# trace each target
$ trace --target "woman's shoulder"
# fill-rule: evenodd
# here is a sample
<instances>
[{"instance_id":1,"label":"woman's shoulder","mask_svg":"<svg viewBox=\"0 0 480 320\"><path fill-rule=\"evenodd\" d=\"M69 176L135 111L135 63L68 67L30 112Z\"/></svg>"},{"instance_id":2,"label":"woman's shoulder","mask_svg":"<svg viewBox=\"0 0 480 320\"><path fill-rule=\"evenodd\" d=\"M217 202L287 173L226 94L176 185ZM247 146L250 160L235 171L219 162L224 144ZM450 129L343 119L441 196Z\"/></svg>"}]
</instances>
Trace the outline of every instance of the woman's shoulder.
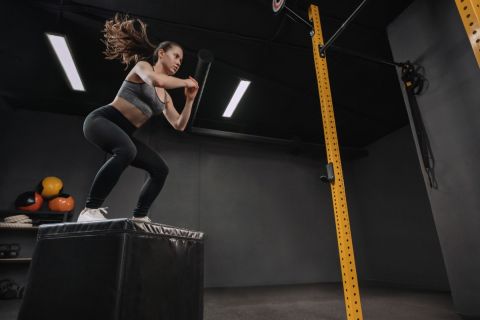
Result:
<instances>
[{"instance_id":1,"label":"woman's shoulder","mask_svg":"<svg viewBox=\"0 0 480 320\"><path fill-rule=\"evenodd\" d=\"M143 66L147 66L151 68L152 69L153 69L153 65L152 64L145 60L142 60L138 61L135 65L135 66L139 65Z\"/></svg>"},{"instance_id":2,"label":"woman's shoulder","mask_svg":"<svg viewBox=\"0 0 480 320\"><path fill-rule=\"evenodd\" d=\"M138 83L144 83L140 76L138 74L139 69L142 70L153 70L153 66L148 62L143 60L142 61L138 61L132 69L128 74L125 79L126 81Z\"/></svg>"}]
</instances>

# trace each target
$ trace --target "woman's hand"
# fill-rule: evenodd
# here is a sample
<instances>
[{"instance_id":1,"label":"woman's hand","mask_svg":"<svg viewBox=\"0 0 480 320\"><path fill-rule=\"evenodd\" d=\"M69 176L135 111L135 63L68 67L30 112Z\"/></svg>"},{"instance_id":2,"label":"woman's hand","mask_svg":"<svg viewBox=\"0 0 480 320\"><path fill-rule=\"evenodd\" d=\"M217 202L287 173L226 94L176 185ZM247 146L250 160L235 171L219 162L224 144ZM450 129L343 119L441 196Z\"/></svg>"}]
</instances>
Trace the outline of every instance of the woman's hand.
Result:
<instances>
[{"instance_id":1,"label":"woman's hand","mask_svg":"<svg viewBox=\"0 0 480 320\"><path fill-rule=\"evenodd\" d=\"M194 87L198 88L198 84L196 80L193 77L189 76L189 78L184 80L185 82L185 88L196 88Z\"/></svg>"},{"instance_id":2,"label":"woman's hand","mask_svg":"<svg viewBox=\"0 0 480 320\"><path fill-rule=\"evenodd\" d=\"M186 79L186 85L184 91L187 100L194 100L198 91L199 88L198 83L193 77L189 76L189 79Z\"/></svg>"}]
</instances>

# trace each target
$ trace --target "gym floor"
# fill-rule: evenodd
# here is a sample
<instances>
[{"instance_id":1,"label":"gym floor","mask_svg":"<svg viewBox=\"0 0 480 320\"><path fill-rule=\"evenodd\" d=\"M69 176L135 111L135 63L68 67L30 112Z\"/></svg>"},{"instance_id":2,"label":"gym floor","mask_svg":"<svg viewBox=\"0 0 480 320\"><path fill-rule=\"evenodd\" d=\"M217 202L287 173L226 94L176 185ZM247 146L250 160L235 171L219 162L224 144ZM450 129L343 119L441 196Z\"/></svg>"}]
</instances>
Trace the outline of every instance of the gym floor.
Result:
<instances>
[{"instance_id":1,"label":"gym floor","mask_svg":"<svg viewBox=\"0 0 480 320\"><path fill-rule=\"evenodd\" d=\"M277 319L275 320L345 319L342 289L339 284L317 284L286 286L205 289L205 315L204 319L209 320L248 320ZM399 320L403 319L416 320L426 320L435 319L450 320L461 319L453 310L451 298L449 293L413 290L372 287L367 287L361 289L363 313L365 319L380 319ZM0 318L6 320L15 320L20 306L20 299L0 302Z\"/></svg>"}]
</instances>

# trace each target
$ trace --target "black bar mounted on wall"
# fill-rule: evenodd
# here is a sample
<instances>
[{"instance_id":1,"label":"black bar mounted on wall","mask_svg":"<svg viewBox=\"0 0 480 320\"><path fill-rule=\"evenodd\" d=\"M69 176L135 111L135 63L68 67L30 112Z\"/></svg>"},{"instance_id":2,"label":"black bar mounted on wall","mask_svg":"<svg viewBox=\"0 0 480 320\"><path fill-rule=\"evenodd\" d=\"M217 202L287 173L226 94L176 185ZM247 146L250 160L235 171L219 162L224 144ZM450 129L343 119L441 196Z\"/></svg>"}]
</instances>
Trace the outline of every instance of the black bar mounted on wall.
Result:
<instances>
[{"instance_id":1,"label":"black bar mounted on wall","mask_svg":"<svg viewBox=\"0 0 480 320\"><path fill-rule=\"evenodd\" d=\"M197 57L198 57L194 78L196 79L199 85L199 91L197 94L196 101L192 109L192 115L188 124L187 131L191 131L192 126L195 120L204 89L207 79L211 65L214 59L214 57L211 51L205 49L201 49L198 53Z\"/></svg>"}]
</instances>

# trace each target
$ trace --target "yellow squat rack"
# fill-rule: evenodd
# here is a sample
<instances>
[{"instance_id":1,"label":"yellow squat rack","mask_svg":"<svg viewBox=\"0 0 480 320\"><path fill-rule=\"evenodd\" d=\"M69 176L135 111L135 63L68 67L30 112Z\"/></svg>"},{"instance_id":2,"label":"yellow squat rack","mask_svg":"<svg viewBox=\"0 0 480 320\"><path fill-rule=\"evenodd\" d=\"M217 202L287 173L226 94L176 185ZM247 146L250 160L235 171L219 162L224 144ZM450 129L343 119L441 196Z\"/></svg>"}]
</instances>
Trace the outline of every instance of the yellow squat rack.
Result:
<instances>
[{"instance_id":1,"label":"yellow squat rack","mask_svg":"<svg viewBox=\"0 0 480 320\"><path fill-rule=\"evenodd\" d=\"M314 59L317 79L327 156L327 161L334 174L329 180L331 188L334 212L338 245L347 318L349 320L363 320L361 302L354 256L354 252L349 219L344 181L334 114L332 98L329 80L327 62L325 55L320 53L320 47L324 44L318 7L314 5L310 5L309 10L309 18L313 22L312 41Z\"/></svg>"},{"instance_id":2,"label":"yellow squat rack","mask_svg":"<svg viewBox=\"0 0 480 320\"><path fill-rule=\"evenodd\" d=\"M480 68L480 0L455 0L457 7L469 39L473 51L475 57Z\"/></svg>"}]
</instances>

